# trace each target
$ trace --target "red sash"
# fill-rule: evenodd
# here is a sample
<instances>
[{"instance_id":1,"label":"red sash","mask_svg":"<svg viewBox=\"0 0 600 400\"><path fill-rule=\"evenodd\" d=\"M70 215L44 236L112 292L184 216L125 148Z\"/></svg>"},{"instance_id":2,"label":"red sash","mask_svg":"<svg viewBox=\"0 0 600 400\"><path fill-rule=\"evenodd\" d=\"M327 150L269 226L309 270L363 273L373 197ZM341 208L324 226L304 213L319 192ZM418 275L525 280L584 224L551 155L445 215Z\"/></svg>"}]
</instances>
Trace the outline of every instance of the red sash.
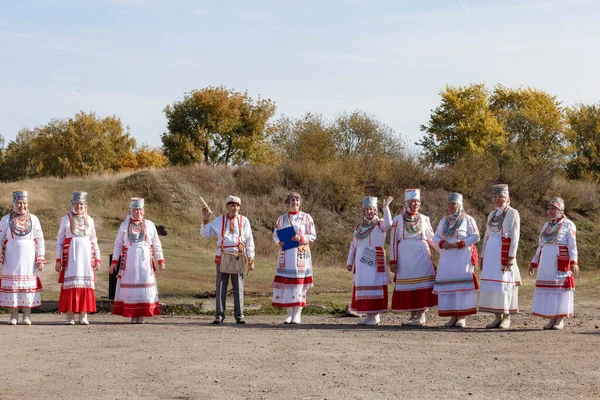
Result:
<instances>
[{"instance_id":1,"label":"red sash","mask_svg":"<svg viewBox=\"0 0 600 400\"><path fill-rule=\"evenodd\" d=\"M557 263L557 271L563 272L567 272L570 271L570 264L568 246L564 245L559 245L558 247L559 249Z\"/></svg>"},{"instance_id":2,"label":"red sash","mask_svg":"<svg viewBox=\"0 0 600 400\"><path fill-rule=\"evenodd\" d=\"M501 265L503 266L507 266L508 262L509 251L511 243L511 238L509 237L502 237L501 240Z\"/></svg>"}]
</instances>

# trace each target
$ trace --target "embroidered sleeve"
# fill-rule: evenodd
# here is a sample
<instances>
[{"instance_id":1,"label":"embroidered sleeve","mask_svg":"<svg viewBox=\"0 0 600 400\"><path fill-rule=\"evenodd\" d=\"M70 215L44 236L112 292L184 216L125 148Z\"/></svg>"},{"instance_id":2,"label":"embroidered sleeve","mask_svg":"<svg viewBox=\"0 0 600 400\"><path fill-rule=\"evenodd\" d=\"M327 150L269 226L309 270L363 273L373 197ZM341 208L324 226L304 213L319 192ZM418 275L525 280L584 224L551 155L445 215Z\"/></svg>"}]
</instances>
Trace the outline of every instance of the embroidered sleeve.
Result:
<instances>
[{"instance_id":1,"label":"embroidered sleeve","mask_svg":"<svg viewBox=\"0 0 600 400\"><path fill-rule=\"evenodd\" d=\"M63 216L61 219L60 225L57 236L56 249L56 260L59 261L62 259L62 255L65 238L66 224L68 220L68 216Z\"/></svg>"},{"instance_id":2,"label":"embroidered sleeve","mask_svg":"<svg viewBox=\"0 0 600 400\"><path fill-rule=\"evenodd\" d=\"M349 252L346 265L353 265L354 263L355 258L357 249L356 244L357 242L353 235L351 240Z\"/></svg>"},{"instance_id":3,"label":"embroidered sleeve","mask_svg":"<svg viewBox=\"0 0 600 400\"><path fill-rule=\"evenodd\" d=\"M117 233L114 244L113 251L112 260L111 264L115 264L114 265L118 264L118 260L122 252L123 248L124 240L123 238L124 232L127 229L126 222L123 222L120 226Z\"/></svg>"},{"instance_id":4,"label":"embroidered sleeve","mask_svg":"<svg viewBox=\"0 0 600 400\"><path fill-rule=\"evenodd\" d=\"M383 210L383 219L382 219L380 227L383 232L387 232L387 230L391 227L392 223L391 213L388 205Z\"/></svg>"},{"instance_id":5,"label":"embroidered sleeve","mask_svg":"<svg viewBox=\"0 0 600 400\"><path fill-rule=\"evenodd\" d=\"M571 221L569 222L566 235L567 237L567 244L569 251L569 258L571 264L578 264L578 254L576 240L576 228L575 224Z\"/></svg>"},{"instance_id":6,"label":"embroidered sleeve","mask_svg":"<svg viewBox=\"0 0 600 400\"><path fill-rule=\"evenodd\" d=\"M395 217L392 224L392 228L390 238L390 265L396 265L398 261L398 233L401 216L402 215Z\"/></svg>"},{"instance_id":7,"label":"embroidered sleeve","mask_svg":"<svg viewBox=\"0 0 600 400\"><path fill-rule=\"evenodd\" d=\"M100 249L98 245L97 238L94 221L91 217L88 217L90 221L89 220L91 227L90 239L92 244L92 248L94 253L94 257L96 261L100 261L101 260L101 256Z\"/></svg>"},{"instance_id":8,"label":"embroidered sleeve","mask_svg":"<svg viewBox=\"0 0 600 400\"><path fill-rule=\"evenodd\" d=\"M208 238L214 235L218 235L218 230L217 225L220 224L221 219L222 218L218 217L214 219L210 223L206 224L202 224L200 228L200 235L203 237Z\"/></svg>"},{"instance_id":9,"label":"embroidered sleeve","mask_svg":"<svg viewBox=\"0 0 600 400\"><path fill-rule=\"evenodd\" d=\"M303 244L310 243L315 241L317 237L314 222L312 218L309 214L305 214L306 218L304 220L304 225L303 229L302 242Z\"/></svg>"},{"instance_id":10,"label":"embroidered sleeve","mask_svg":"<svg viewBox=\"0 0 600 400\"><path fill-rule=\"evenodd\" d=\"M147 231L149 236L151 240L151 244L154 251L154 254L159 264L164 262L164 257L161 242L158 235L155 224L151 221L146 221Z\"/></svg>"},{"instance_id":11,"label":"embroidered sleeve","mask_svg":"<svg viewBox=\"0 0 600 400\"><path fill-rule=\"evenodd\" d=\"M254 258L255 254L255 248L253 236L250 222L247 217L243 217L243 224L242 236L245 241L246 249L246 256L249 258Z\"/></svg>"},{"instance_id":12,"label":"embroidered sleeve","mask_svg":"<svg viewBox=\"0 0 600 400\"><path fill-rule=\"evenodd\" d=\"M508 257L516 257L517 252L520 238L520 215L516 209L512 209L513 218L512 225L512 231L511 242Z\"/></svg>"},{"instance_id":13,"label":"embroidered sleeve","mask_svg":"<svg viewBox=\"0 0 600 400\"><path fill-rule=\"evenodd\" d=\"M36 262L45 262L45 243L42 228L38 218L34 216L30 216L32 217L32 223L33 235L35 239L36 255Z\"/></svg>"},{"instance_id":14,"label":"embroidered sleeve","mask_svg":"<svg viewBox=\"0 0 600 400\"><path fill-rule=\"evenodd\" d=\"M467 235L463 240L466 246L470 246L479 242L480 240L480 235L475 221L472 217L468 216L464 219L466 219L467 225Z\"/></svg>"},{"instance_id":15,"label":"embroidered sleeve","mask_svg":"<svg viewBox=\"0 0 600 400\"><path fill-rule=\"evenodd\" d=\"M538 247L534 256L530 264L531 267L538 268L539 263L540 259L542 244L541 237L541 233L538 239ZM545 230L547 223L545 223L542 229L542 233Z\"/></svg>"},{"instance_id":16,"label":"embroidered sleeve","mask_svg":"<svg viewBox=\"0 0 600 400\"><path fill-rule=\"evenodd\" d=\"M437 243L434 242L434 232L432 227L430 221L429 217L423 216L422 216L424 224L423 225L423 233L426 240L430 247L434 249L435 251L439 253L440 252L440 248L438 247Z\"/></svg>"},{"instance_id":17,"label":"embroidered sleeve","mask_svg":"<svg viewBox=\"0 0 600 400\"><path fill-rule=\"evenodd\" d=\"M433 238L433 241L440 249L442 244L444 240L442 239L441 234L443 227L443 223L444 225L445 218L442 218L439 223L436 229L436 231Z\"/></svg>"},{"instance_id":18,"label":"embroidered sleeve","mask_svg":"<svg viewBox=\"0 0 600 400\"><path fill-rule=\"evenodd\" d=\"M273 234L273 240L277 243L281 242L280 241L277 234L277 230L282 229L283 227L283 215L279 217L276 223Z\"/></svg>"}]
</instances>

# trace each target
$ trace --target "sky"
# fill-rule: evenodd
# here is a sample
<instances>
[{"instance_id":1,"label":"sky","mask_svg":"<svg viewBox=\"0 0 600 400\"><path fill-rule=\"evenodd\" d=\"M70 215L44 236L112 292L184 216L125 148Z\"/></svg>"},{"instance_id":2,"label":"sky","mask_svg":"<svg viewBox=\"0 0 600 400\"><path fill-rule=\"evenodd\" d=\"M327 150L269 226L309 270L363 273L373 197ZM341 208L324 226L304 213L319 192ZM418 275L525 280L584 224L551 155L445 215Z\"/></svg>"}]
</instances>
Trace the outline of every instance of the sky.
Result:
<instances>
[{"instance_id":1,"label":"sky","mask_svg":"<svg viewBox=\"0 0 600 400\"><path fill-rule=\"evenodd\" d=\"M117 115L138 143L158 147L167 124L163 109L193 90L222 85L239 92L247 91L254 98L269 98L277 104L277 115L298 118L310 111L331 119L341 112L361 110L388 125L410 145L421 138L420 125L427 123L432 110L440 104L440 92L448 85L486 84L491 90L497 83L510 87L531 87L552 93L565 105L600 103L600 2L595 0L343 0L251 0L247 1L151 0L0 0L0 133L9 143L21 129L43 125L55 118L70 118L80 111L94 112L101 117Z\"/></svg>"}]
</instances>

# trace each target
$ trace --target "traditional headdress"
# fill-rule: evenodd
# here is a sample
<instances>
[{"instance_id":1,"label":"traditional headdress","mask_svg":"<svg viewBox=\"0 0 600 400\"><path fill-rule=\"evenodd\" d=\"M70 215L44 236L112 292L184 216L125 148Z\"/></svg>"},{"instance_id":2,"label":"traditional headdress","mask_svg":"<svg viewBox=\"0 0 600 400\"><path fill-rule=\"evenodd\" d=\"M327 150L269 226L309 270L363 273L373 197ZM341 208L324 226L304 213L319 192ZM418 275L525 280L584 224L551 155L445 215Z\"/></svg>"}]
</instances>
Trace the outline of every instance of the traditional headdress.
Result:
<instances>
[{"instance_id":1,"label":"traditional headdress","mask_svg":"<svg viewBox=\"0 0 600 400\"><path fill-rule=\"evenodd\" d=\"M459 204L460 205L464 204L463 203L463 195L459 193L456 192L452 192L448 197L448 202L454 202Z\"/></svg>"},{"instance_id":2,"label":"traditional headdress","mask_svg":"<svg viewBox=\"0 0 600 400\"><path fill-rule=\"evenodd\" d=\"M557 208L562 212L564 212L565 204L564 206L564 201L562 198L558 197L553 197L548 203L548 205L551 205Z\"/></svg>"},{"instance_id":3,"label":"traditional headdress","mask_svg":"<svg viewBox=\"0 0 600 400\"><path fill-rule=\"evenodd\" d=\"M420 189L406 189L405 192L405 201L417 200L420 201Z\"/></svg>"},{"instance_id":4,"label":"traditional headdress","mask_svg":"<svg viewBox=\"0 0 600 400\"><path fill-rule=\"evenodd\" d=\"M130 199L130 207L129 205L130 210L137 209L143 209L144 207L144 199L142 198L135 197Z\"/></svg>"},{"instance_id":5,"label":"traditional headdress","mask_svg":"<svg viewBox=\"0 0 600 400\"><path fill-rule=\"evenodd\" d=\"M364 197L362 200L363 209L364 208L371 208L369 207L377 208L378 197Z\"/></svg>"},{"instance_id":6,"label":"traditional headdress","mask_svg":"<svg viewBox=\"0 0 600 400\"><path fill-rule=\"evenodd\" d=\"M493 186L493 191L491 192L495 195L498 195L503 196L508 198L509 196L509 189L507 184L497 184Z\"/></svg>"},{"instance_id":7,"label":"traditional headdress","mask_svg":"<svg viewBox=\"0 0 600 400\"><path fill-rule=\"evenodd\" d=\"M229 195L226 200L226 204L234 203L239 205L240 207L241 205L241 199L238 197L233 195Z\"/></svg>"},{"instance_id":8,"label":"traditional headdress","mask_svg":"<svg viewBox=\"0 0 600 400\"><path fill-rule=\"evenodd\" d=\"M86 204L88 195L87 192L78 191L74 191L72 197L71 203L82 203Z\"/></svg>"},{"instance_id":9,"label":"traditional headdress","mask_svg":"<svg viewBox=\"0 0 600 400\"><path fill-rule=\"evenodd\" d=\"M13 204L16 204L17 201L23 201L28 202L28 192L26 191L16 191L14 192L13 193Z\"/></svg>"}]
</instances>

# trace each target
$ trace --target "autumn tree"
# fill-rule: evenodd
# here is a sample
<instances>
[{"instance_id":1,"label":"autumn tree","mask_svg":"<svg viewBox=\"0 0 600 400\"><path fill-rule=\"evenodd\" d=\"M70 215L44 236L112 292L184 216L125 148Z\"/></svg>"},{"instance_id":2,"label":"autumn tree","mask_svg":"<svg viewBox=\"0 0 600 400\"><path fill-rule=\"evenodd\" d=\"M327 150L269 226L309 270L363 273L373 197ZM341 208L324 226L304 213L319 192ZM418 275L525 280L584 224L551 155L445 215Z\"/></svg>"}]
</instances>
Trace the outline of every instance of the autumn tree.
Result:
<instances>
[{"instance_id":1,"label":"autumn tree","mask_svg":"<svg viewBox=\"0 0 600 400\"><path fill-rule=\"evenodd\" d=\"M269 99L254 100L246 93L239 93L220 86L206 88L186 93L183 99L167 106L164 110L167 120L168 131L162 135L164 153L172 164L186 165L198 162L205 162L212 165L221 164L238 164L254 161L261 152L269 134L267 122L275 114L276 105Z\"/></svg>"},{"instance_id":2,"label":"autumn tree","mask_svg":"<svg viewBox=\"0 0 600 400\"><path fill-rule=\"evenodd\" d=\"M146 145L142 145L134 151L131 151L117 162L117 170L134 170L148 168L163 168L168 166L168 160L159 149L152 149Z\"/></svg>"},{"instance_id":3,"label":"autumn tree","mask_svg":"<svg viewBox=\"0 0 600 400\"><path fill-rule=\"evenodd\" d=\"M516 152L525 163L532 164L540 162L557 167L562 165L565 152L565 134L566 130L565 119L560 104L556 97L540 90L529 88L508 88L498 84L491 95L489 109L503 126L505 132L507 144L506 150Z\"/></svg>"},{"instance_id":4,"label":"autumn tree","mask_svg":"<svg viewBox=\"0 0 600 400\"><path fill-rule=\"evenodd\" d=\"M26 129L22 129L18 133L15 139L9 142L4 153L4 161L2 171L1 179L7 181L11 181L33 177L37 176L37 172L39 164L39 159L35 156L38 154L37 149L37 145L35 141L37 134L34 130Z\"/></svg>"},{"instance_id":5,"label":"autumn tree","mask_svg":"<svg viewBox=\"0 0 600 400\"><path fill-rule=\"evenodd\" d=\"M568 176L575 179L586 177L597 182L600 181L600 103L592 105L577 105L566 110L569 129L567 131L567 138L572 150L566 168Z\"/></svg>"},{"instance_id":6,"label":"autumn tree","mask_svg":"<svg viewBox=\"0 0 600 400\"><path fill-rule=\"evenodd\" d=\"M52 120L46 125L35 129L36 156L39 161L37 171L40 176L48 175L62 177L70 175L86 175L90 173L109 171L118 169L118 162L134 149L136 142L130 135L128 129L124 129L120 119L114 116L99 118L93 113L80 112L73 118Z\"/></svg>"},{"instance_id":7,"label":"autumn tree","mask_svg":"<svg viewBox=\"0 0 600 400\"><path fill-rule=\"evenodd\" d=\"M284 117L277 121L274 128L275 133L271 139L274 148L281 154L281 158L321 164L332 161L349 158L362 159L368 157L398 157L403 154L404 145L401 139L391 128L364 112L357 111L352 113L347 112L340 114L332 121L325 120L321 114L308 113L298 119L292 119Z\"/></svg>"},{"instance_id":8,"label":"autumn tree","mask_svg":"<svg viewBox=\"0 0 600 400\"><path fill-rule=\"evenodd\" d=\"M501 148L505 143L505 136L502 123L497 120L489 108L489 92L483 84L472 84L467 86L459 87L447 86L441 93L441 104L433 110L428 123L419 128L426 134L417 144L423 147L425 159L432 164L448 164L456 161L459 157L468 153L475 154L482 154L493 149Z\"/></svg>"}]
</instances>

